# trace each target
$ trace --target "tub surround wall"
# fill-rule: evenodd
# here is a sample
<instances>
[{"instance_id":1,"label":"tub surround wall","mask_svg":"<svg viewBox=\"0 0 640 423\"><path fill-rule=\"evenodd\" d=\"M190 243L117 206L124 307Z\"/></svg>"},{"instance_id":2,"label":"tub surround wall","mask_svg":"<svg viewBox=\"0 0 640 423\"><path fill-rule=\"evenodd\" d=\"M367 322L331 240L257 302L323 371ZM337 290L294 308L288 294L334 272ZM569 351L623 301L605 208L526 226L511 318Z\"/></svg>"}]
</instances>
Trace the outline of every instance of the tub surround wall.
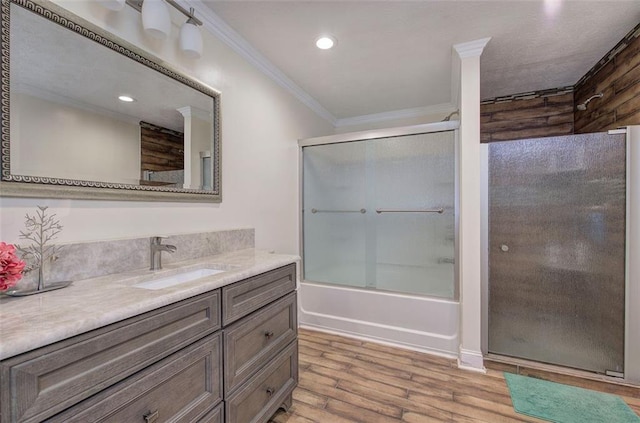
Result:
<instances>
[{"instance_id":1,"label":"tub surround wall","mask_svg":"<svg viewBox=\"0 0 640 423\"><path fill-rule=\"evenodd\" d=\"M75 281L107 275L142 269L150 269L150 242L149 237L128 239L64 244L59 254L58 260L46 266L45 272L46 282L67 281ZM191 259L196 259L255 247L255 237L253 228L190 234L170 235L162 243L174 245L178 248L174 254L162 252L162 261L165 266ZM23 280L19 282L19 288L28 288L37 286L37 270L27 274Z\"/></svg>"}]
</instances>

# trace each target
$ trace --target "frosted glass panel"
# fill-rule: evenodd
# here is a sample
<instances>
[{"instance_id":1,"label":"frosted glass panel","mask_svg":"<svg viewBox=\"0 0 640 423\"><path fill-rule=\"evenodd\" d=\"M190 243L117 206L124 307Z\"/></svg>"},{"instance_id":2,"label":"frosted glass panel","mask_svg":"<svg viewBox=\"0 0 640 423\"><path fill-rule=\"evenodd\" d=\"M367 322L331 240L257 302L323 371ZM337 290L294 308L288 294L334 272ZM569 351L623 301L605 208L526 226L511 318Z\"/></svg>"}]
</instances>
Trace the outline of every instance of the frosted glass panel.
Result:
<instances>
[{"instance_id":1,"label":"frosted glass panel","mask_svg":"<svg viewBox=\"0 0 640 423\"><path fill-rule=\"evenodd\" d=\"M374 202L373 208L381 213L372 214L374 224L369 226L371 234L375 238L376 258L375 287L379 289L431 295L450 298L454 297L454 139L451 132L443 132L377 140L369 144Z\"/></svg>"},{"instance_id":2,"label":"frosted glass panel","mask_svg":"<svg viewBox=\"0 0 640 423\"><path fill-rule=\"evenodd\" d=\"M366 206L365 171L366 145L361 142L305 147L303 151L304 181L303 203L304 217L304 265L305 279L317 282L324 282L362 287L366 286L365 277L365 214L358 212Z\"/></svg>"},{"instance_id":3,"label":"frosted glass panel","mask_svg":"<svg viewBox=\"0 0 640 423\"><path fill-rule=\"evenodd\" d=\"M489 145L490 263L489 290L489 351L497 353L604 373L608 370L622 373L624 360L625 218L625 136L604 133L498 143Z\"/></svg>"},{"instance_id":4,"label":"frosted glass panel","mask_svg":"<svg viewBox=\"0 0 640 423\"><path fill-rule=\"evenodd\" d=\"M304 184L303 191L304 227L304 278L309 281L322 282L365 288L453 298L455 294L454 275L454 132L444 132L307 147L303 148Z\"/></svg>"}]
</instances>

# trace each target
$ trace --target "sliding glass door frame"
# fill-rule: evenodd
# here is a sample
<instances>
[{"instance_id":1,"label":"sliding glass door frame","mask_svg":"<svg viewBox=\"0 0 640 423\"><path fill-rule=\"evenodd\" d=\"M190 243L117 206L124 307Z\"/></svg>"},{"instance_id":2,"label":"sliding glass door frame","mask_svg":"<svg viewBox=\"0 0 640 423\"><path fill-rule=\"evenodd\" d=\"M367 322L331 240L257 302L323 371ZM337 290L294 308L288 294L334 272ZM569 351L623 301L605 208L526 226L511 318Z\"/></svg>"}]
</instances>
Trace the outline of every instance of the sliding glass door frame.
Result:
<instances>
[{"instance_id":1,"label":"sliding glass door frame","mask_svg":"<svg viewBox=\"0 0 640 423\"><path fill-rule=\"evenodd\" d=\"M458 213L459 198L458 181L458 159L459 121L447 121L434 123L401 127L348 133L314 138L302 139L298 141L298 170L299 180L298 211L299 250L302 258L300 265L300 281L305 282L315 282L304 280L305 271L304 266L304 217L303 213L304 187L304 170L303 147L359 141L364 141L395 137L450 131L454 131L454 185L455 189L454 198L454 292L452 300L459 301L459 275L457 262L459 264L458 227L459 218Z\"/></svg>"}]
</instances>

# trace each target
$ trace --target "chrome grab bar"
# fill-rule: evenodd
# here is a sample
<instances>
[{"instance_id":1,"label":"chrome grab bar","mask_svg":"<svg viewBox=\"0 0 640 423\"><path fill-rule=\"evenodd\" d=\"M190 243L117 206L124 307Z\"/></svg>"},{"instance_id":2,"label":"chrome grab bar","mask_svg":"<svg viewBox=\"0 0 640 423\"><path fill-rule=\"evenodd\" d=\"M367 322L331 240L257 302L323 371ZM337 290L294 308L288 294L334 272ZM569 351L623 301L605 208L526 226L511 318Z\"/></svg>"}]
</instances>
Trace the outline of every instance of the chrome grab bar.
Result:
<instances>
[{"instance_id":1,"label":"chrome grab bar","mask_svg":"<svg viewBox=\"0 0 640 423\"><path fill-rule=\"evenodd\" d=\"M392 209L376 209L376 213L380 214L383 213L436 213L440 214L444 213L444 208L441 208L437 209L416 209L412 210Z\"/></svg>"},{"instance_id":2,"label":"chrome grab bar","mask_svg":"<svg viewBox=\"0 0 640 423\"><path fill-rule=\"evenodd\" d=\"M363 208L359 210L321 210L313 208L312 207L311 212L315 214L316 213L362 213L362 214L366 213L366 209Z\"/></svg>"}]
</instances>

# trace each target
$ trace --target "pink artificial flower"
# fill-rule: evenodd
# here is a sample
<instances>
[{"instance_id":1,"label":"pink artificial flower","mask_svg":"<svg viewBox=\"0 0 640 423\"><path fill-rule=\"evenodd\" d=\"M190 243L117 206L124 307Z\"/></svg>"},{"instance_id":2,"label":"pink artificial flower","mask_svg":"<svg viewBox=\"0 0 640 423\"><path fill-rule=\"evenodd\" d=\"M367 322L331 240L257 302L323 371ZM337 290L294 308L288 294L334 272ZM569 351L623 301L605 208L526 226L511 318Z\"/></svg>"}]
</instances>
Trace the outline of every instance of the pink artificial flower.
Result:
<instances>
[{"instance_id":1,"label":"pink artificial flower","mask_svg":"<svg viewBox=\"0 0 640 423\"><path fill-rule=\"evenodd\" d=\"M16 250L13 245L0 242L0 292L8 289L15 285L22 277L22 272L26 263L18 258L16 254Z\"/></svg>"}]
</instances>

